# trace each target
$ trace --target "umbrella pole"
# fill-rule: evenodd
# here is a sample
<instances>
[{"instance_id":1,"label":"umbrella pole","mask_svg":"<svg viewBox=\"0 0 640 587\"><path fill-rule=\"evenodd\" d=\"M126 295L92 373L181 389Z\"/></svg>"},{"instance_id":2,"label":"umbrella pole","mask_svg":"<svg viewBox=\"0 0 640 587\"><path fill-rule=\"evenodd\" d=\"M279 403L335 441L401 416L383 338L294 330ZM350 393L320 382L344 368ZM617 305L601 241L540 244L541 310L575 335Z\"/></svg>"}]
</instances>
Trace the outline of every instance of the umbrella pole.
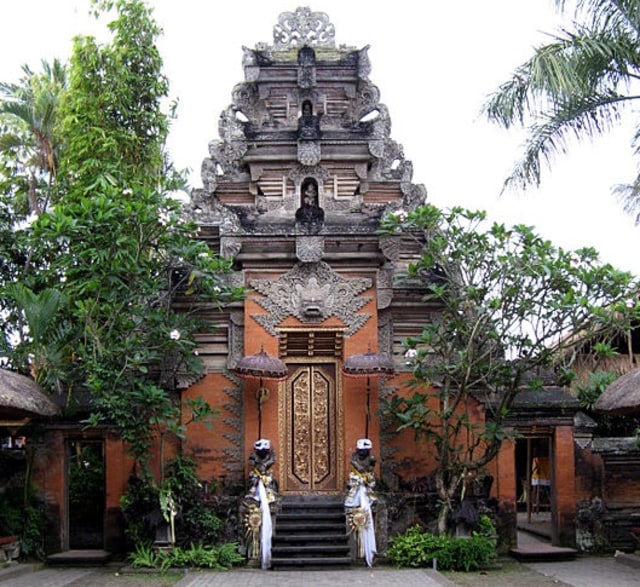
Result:
<instances>
[{"instance_id":1,"label":"umbrella pole","mask_svg":"<svg viewBox=\"0 0 640 587\"><path fill-rule=\"evenodd\" d=\"M366 394L366 403L365 426L365 438L369 438L369 430L370 408L370 379L367 375Z\"/></svg>"},{"instance_id":2,"label":"umbrella pole","mask_svg":"<svg viewBox=\"0 0 640 587\"><path fill-rule=\"evenodd\" d=\"M259 380L259 387L257 391L258 415L258 438L261 439L262 437L262 381L262 377Z\"/></svg>"}]
</instances>

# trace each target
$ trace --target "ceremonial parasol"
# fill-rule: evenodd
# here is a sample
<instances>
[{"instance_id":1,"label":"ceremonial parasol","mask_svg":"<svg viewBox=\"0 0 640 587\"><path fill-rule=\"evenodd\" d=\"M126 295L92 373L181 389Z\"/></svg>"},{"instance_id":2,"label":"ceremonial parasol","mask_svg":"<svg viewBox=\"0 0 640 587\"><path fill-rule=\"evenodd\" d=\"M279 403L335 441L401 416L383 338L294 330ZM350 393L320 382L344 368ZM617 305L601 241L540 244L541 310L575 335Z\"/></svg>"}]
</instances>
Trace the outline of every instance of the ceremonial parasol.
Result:
<instances>
[{"instance_id":1,"label":"ceremonial parasol","mask_svg":"<svg viewBox=\"0 0 640 587\"><path fill-rule=\"evenodd\" d=\"M259 379L259 386L257 391L258 421L259 428L258 433L258 438L262 438L262 404L267 395L267 390L262 386L263 379L274 380L282 380L287 378L288 374L288 370L286 364L276 357L272 357L265 352L262 346L260 352L254 355L246 356L241 359L237 364L234 370L240 377L251 379Z\"/></svg>"},{"instance_id":2,"label":"ceremonial parasol","mask_svg":"<svg viewBox=\"0 0 640 587\"><path fill-rule=\"evenodd\" d=\"M391 359L383 354L374 353L370 350L363 354L354 355L348 358L343 365L342 370L344 375L350 377L366 377L367 381L366 390L365 438L368 438L370 415L370 377L388 377L393 376L395 371L393 363Z\"/></svg>"}]
</instances>

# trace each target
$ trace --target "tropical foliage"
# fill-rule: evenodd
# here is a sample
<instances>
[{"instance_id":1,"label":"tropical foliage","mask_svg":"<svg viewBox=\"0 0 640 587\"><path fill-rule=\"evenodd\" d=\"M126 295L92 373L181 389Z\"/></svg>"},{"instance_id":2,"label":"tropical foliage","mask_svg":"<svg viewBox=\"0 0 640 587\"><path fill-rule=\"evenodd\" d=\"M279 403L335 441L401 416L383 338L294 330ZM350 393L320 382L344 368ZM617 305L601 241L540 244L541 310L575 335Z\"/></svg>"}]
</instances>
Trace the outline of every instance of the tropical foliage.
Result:
<instances>
[{"instance_id":1,"label":"tropical foliage","mask_svg":"<svg viewBox=\"0 0 640 587\"><path fill-rule=\"evenodd\" d=\"M596 336L600 342L593 351L606 353L612 340L638 323L639 313L633 276L600 262L593 248L568 253L536 235L530 227L520 225L509 228L497 223L487 225L484 213L455 209L446 212L428 204L405 217L390 215L384 225L390 235L400 228L422 240L422 258L410 267L408 277L425 289L424 301L437 309L431 322L424 325L421 336L408 339L406 357L413 370L415 391L412 395L395 394L387 400L382 412L397 419L399 430L411 430L432 451L437 462L435 482L441 507L438 523L439 532L447 531L449 514L470 478L484 475L484 467L495 457L501 445L511 434L507 420L516 394L524 388L544 389L540 375ZM472 412L479 399L486 409L486 422L479 422Z\"/></svg>"},{"instance_id":2,"label":"tropical foliage","mask_svg":"<svg viewBox=\"0 0 640 587\"><path fill-rule=\"evenodd\" d=\"M3 172L9 231L22 219L14 211L25 209L21 199L30 202L31 222L24 227L22 256L31 259L6 274L5 282L20 282L1 291L5 311L11 312L4 344L13 367L34 373L42 385L68 397L68 408L85 409L79 398L90 396L90 424L106 424L117 428L138 462L146 468L150 447L160 435L184 433L176 381L200 376L201 362L195 351L194 334L205 327L196 312L201 301L219 305L240 297L243 290L230 286L225 277L231 263L216 256L198 236L196 227L182 218L180 206L171 194L186 187L183 176L173 168L164 148L172 116L164 111L169 89L156 43L160 31L147 5L142 0L120 0L113 2L92 2L98 18L110 17L111 41L101 45L92 37L77 37L69 66L50 69L66 73L65 82L54 83L49 76L31 74L17 85L5 85L1 111L12 114L0 138L0 145L18 145L5 152ZM46 125L36 109L31 109L38 123L23 124L16 113L24 101L50 106ZM206 421L214 413L206 403L197 398L191 405L192 420ZM39 128L46 128L48 140L42 139ZM180 312L174 308L180 297Z\"/></svg>"},{"instance_id":3,"label":"tropical foliage","mask_svg":"<svg viewBox=\"0 0 640 587\"><path fill-rule=\"evenodd\" d=\"M514 71L511 78L497 89L484 106L484 112L489 119L508 129L516 124L527 128L527 138L524 153L505 182L505 186L525 187L540 184L542 163L551 163L553 156L568 151L571 138L584 139L607 133L619 121L624 110L634 116L633 109L638 100L637 81L640 71L640 0L579 0L569 3L564 0L555 0L555 4L565 12L568 5L576 5L575 19L571 27L550 36L551 41L536 48L532 57ZM639 210L640 175L625 185L619 186L617 190L628 211ZM640 123L636 122L632 147L637 155L640 148Z\"/></svg>"},{"instance_id":4,"label":"tropical foliage","mask_svg":"<svg viewBox=\"0 0 640 587\"><path fill-rule=\"evenodd\" d=\"M482 516L482 530L472 533L471 537L453 537L441 535L437 536L427 532L419 526L411 527L401 534L391 539L387 554L389 561L399 567L410 567L414 568L431 567L446 571L463 571L467 572L485 568L495 561L496 553L495 528L487 516Z\"/></svg>"}]
</instances>

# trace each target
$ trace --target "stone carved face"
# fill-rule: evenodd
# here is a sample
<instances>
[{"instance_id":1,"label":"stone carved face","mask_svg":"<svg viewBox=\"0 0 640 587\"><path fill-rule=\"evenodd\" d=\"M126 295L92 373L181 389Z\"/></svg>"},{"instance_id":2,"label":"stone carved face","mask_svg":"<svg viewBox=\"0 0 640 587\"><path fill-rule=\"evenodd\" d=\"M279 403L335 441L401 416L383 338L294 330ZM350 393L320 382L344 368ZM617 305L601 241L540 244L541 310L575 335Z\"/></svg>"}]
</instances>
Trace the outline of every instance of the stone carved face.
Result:
<instances>
[{"instance_id":1,"label":"stone carved face","mask_svg":"<svg viewBox=\"0 0 640 587\"><path fill-rule=\"evenodd\" d=\"M327 283L321 287L316 277L310 277L305 285L296 284L295 289L295 305L298 309L299 315L309 320L320 321L327 317L329 308L332 306L331 295L331 285Z\"/></svg>"}]
</instances>

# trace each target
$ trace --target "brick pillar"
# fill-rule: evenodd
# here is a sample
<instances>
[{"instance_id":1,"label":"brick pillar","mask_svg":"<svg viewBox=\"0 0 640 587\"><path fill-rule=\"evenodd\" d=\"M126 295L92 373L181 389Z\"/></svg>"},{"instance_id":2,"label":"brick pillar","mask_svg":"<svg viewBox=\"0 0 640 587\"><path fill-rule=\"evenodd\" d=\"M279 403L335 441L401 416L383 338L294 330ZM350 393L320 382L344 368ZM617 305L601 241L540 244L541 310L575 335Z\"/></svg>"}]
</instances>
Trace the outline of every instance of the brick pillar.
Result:
<instances>
[{"instance_id":1,"label":"brick pillar","mask_svg":"<svg viewBox=\"0 0 640 587\"><path fill-rule=\"evenodd\" d=\"M553 458L552 465L553 469L552 474L553 489L552 494L552 544L558 546L575 547L576 500L575 462L573 428L572 426L559 426L555 428Z\"/></svg>"},{"instance_id":2,"label":"brick pillar","mask_svg":"<svg viewBox=\"0 0 640 587\"><path fill-rule=\"evenodd\" d=\"M494 476L494 481L492 491L498 501L498 551L507 552L509 548L517 545L517 514L516 510L517 490L517 485L515 461L515 442L504 442L494 462L494 466L491 472Z\"/></svg>"}]
</instances>

